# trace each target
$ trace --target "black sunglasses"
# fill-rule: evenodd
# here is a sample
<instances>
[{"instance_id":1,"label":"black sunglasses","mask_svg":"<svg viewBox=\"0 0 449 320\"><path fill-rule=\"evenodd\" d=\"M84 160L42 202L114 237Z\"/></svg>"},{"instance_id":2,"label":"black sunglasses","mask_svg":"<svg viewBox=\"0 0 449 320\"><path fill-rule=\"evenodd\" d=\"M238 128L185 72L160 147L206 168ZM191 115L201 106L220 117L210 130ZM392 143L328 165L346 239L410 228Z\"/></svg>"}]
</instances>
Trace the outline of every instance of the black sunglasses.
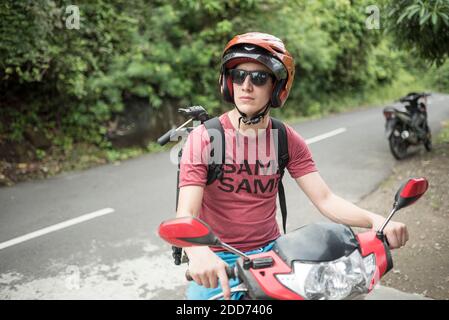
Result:
<instances>
[{"instance_id":1,"label":"black sunglasses","mask_svg":"<svg viewBox=\"0 0 449 320\"><path fill-rule=\"evenodd\" d=\"M250 79L253 85L258 86L263 86L267 82L269 78L274 76L270 73L265 71L249 71L238 69L230 69L229 72L232 82L236 84L241 85L243 84L248 74L249 76L250 74Z\"/></svg>"}]
</instances>

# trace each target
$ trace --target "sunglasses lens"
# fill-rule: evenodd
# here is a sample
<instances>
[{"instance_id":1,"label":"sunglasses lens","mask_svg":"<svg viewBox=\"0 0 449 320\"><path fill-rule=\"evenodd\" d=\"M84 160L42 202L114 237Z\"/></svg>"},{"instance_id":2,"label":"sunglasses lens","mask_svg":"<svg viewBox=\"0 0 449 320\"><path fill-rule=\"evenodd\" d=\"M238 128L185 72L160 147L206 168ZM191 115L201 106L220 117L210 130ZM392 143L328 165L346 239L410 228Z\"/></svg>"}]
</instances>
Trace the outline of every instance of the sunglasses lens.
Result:
<instances>
[{"instance_id":1,"label":"sunglasses lens","mask_svg":"<svg viewBox=\"0 0 449 320\"><path fill-rule=\"evenodd\" d=\"M247 76L249 73L252 84L256 86L263 86L267 81L270 76L270 74L264 71L248 71L236 69L231 69L230 72L231 78L233 83L240 85L242 85L243 84Z\"/></svg>"},{"instance_id":2,"label":"sunglasses lens","mask_svg":"<svg viewBox=\"0 0 449 320\"><path fill-rule=\"evenodd\" d=\"M251 80L253 84L257 86L261 86L265 84L267 81L269 76L268 73L261 71L251 72Z\"/></svg>"},{"instance_id":3,"label":"sunglasses lens","mask_svg":"<svg viewBox=\"0 0 449 320\"><path fill-rule=\"evenodd\" d=\"M237 84L239 85L243 84L244 81L246 77L246 73L244 70L232 69L231 72L231 76L232 82Z\"/></svg>"}]
</instances>

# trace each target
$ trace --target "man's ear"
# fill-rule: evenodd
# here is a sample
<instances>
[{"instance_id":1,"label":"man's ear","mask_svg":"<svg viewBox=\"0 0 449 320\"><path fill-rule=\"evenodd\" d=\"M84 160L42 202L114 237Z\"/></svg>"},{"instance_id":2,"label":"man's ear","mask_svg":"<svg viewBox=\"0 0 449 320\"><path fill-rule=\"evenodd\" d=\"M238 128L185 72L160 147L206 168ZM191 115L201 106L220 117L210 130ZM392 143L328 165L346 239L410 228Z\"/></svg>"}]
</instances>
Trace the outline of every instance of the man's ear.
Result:
<instances>
[{"instance_id":1,"label":"man's ear","mask_svg":"<svg viewBox=\"0 0 449 320\"><path fill-rule=\"evenodd\" d=\"M282 90L284 87L287 80L286 79L282 79L280 80L275 82L274 90L273 90L271 98L272 106L275 108L279 107L282 105L282 101L280 100L284 97L281 97Z\"/></svg>"}]
</instances>

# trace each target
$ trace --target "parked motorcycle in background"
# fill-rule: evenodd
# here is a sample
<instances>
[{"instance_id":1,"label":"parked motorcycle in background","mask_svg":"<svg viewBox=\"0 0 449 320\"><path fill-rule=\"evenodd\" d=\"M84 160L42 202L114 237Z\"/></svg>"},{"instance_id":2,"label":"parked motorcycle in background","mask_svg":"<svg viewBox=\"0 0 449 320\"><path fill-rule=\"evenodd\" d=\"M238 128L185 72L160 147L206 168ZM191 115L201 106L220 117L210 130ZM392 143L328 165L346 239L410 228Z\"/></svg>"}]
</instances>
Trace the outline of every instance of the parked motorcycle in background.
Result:
<instances>
[{"instance_id":1,"label":"parked motorcycle in background","mask_svg":"<svg viewBox=\"0 0 449 320\"><path fill-rule=\"evenodd\" d=\"M407 149L412 145L418 145L422 143L427 151L431 151L432 147L431 134L427 119L427 97L431 95L427 93L415 93L413 92L403 97L396 103L383 109L383 113L385 117L386 121L385 127L386 131L386 136L389 142L390 149L394 157L399 160L404 159L407 155Z\"/></svg>"}]
</instances>

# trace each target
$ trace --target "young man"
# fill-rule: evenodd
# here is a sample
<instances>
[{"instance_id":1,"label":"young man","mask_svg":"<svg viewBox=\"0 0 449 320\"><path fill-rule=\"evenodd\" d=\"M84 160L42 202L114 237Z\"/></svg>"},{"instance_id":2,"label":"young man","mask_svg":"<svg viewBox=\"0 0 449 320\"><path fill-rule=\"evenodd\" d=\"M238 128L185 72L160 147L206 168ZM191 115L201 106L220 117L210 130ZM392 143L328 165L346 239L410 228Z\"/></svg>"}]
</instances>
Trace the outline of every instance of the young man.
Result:
<instances>
[{"instance_id":1,"label":"young man","mask_svg":"<svg viewBox=\"0 0 449 320\"><path fill-rule=\"evenodd\" d=\"M269 112L271 107L282 107L288 96L294 77L294 61L281 40L271 35L259 33L247 33L233 38L226 46L222 58L220 81L222 95L226 101L234 104L234 109L218 117L225 131L226 158L223 177L206 186L208 162L202 157L210 151L210 140L204 125L197 127L190 135L186 143L180 167L180 189L177 216L198 216L210 226L220 239L249 254L270 250L274 240L281 235L276 220L276 201L279 172L269 169L272 162L261 160L260 149L268 150L268 159L277 159L271 148L273 140ZM289 159L286 169L320 212L334 222L352 226L377 229L383 223L384 217L362 209L334 194L323 180L317 170L308 147L300 135L286 124ZM207 247L193 247L184 249L189 258L189 271L194 281L190 285L187 293L188 299L206 299L223 290L225 299L231 299L230 286L238 285L236 281L229 282L225 270L226 264L232 265L238 257L230 253L214 251ZM391 222L384 231L392 249L404 246L408 239L407 229L403 223ZM232 299L239 299L241 295L233 294Z\"/></svg>"}]
</instances>

